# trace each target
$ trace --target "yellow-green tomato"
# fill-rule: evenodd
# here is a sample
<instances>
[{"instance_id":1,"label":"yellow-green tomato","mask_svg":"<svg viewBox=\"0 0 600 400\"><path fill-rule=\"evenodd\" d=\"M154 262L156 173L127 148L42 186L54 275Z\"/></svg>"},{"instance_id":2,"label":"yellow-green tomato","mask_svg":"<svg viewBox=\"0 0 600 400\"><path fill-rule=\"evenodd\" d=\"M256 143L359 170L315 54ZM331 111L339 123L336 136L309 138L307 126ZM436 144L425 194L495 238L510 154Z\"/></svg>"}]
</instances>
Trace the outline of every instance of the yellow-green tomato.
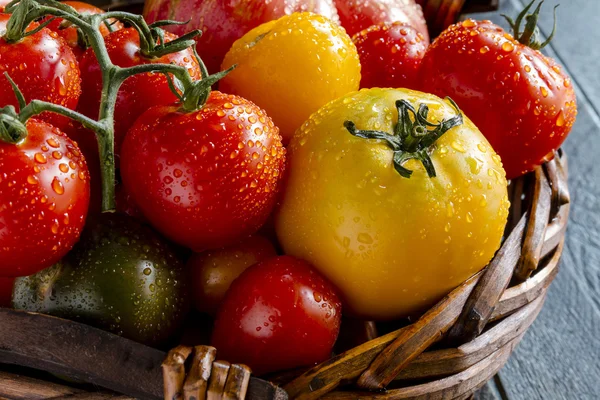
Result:
<instances>
[{"instance_id":1,"label":"yellow-green tomato","mask_svg":"<svg viewBox=\"0 0 600 400\"><path fill-rule=\"evenodd\" d=\"M375 88L348 94L328 104L312 115L295 135L289 148L289 177L276 218L277 235L286 253L309 261L338 287L345 301L345 311L361 317L378 320L392 319L421 312L486 265L499 247L508 213L507 181L500 159L474 124L450 102L431 95L405 89L385 89Z\"/></svg>"},{"instance_id":2,"label":"yellow-green tomato","mask_svg":"<svg viewBox=\"0 0 600 400\"><path fill-rule=\"evenodd\" d=\"M286 144L300 125L314 112L327 103L347 93L358 89L360 81L360 65L356 47L343 28L323 16L310 13L295 13L261 25L252 30L235 42L225 57L222 70L237 64L236 69L220 81L220 90L227 93L236 94L248 99L265 109L278 127Z\"/></svg>"},{"instance_id":3,"label":"yellow-green tomato","mask_svg":"<svg viewBox=\"0 0 600 400\"><path fill-rule=\"evenodd\" d=\"M211 315L215 315L225 295L231 284L245 269L258 262L264 261L277 255L276 251L271 242L263 236L257 235L247 238L239 243L220 249L210 250L192 255L187 265L192 275L193 300L197 310Z\"/></svg>"}]
</instances>

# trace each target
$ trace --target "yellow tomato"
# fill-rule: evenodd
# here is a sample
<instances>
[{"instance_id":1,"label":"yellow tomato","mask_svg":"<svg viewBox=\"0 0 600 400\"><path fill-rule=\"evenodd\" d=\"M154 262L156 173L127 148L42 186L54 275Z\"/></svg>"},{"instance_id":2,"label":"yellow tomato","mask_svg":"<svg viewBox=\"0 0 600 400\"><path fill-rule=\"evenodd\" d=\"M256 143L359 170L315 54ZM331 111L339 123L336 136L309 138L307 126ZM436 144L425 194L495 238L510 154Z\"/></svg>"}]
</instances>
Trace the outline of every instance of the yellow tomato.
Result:
<instances>
[{"instance_id":1,"label":"yellow tomato","mask_svg":"<svg viewBox=\"0 0 600 400\"><path fill-rule=\"evenodd\" d=\"M247 98L266 110L268 114L279 128L285 143L289 141L296 130L311 114L330 101L358 88L360 81L360 65L356 47L343 28L322 16L310 13L295 13L264 24L250 31L235 43L225 57L221 69L226 69L235 64L237 68L220 81L220 90Z\"/></svg>"},{"instance_id":2,"label":"yellow tomato","mask_svg":"<svg viewBox=\"0 0 600 400\"><path fill-rule=\"evenodd\" d=\"M398 318L424 310L486 265L499 247L508 213L507 183L500 159L474 124L450 103L431 95L405 89L382 89L376 88L348 94L326 105L306 121L295 135L289 148L289 176L276 221L277 234L286 253L310 261L339 288L345 301L346 311L361 317L379 320ZM427 143L439 132L444 133L432 144ZM432 165L430 172L437 175L429 177L424 165ZM403 123L396 125L400 113Z\"/></svg>"}]
</instances>

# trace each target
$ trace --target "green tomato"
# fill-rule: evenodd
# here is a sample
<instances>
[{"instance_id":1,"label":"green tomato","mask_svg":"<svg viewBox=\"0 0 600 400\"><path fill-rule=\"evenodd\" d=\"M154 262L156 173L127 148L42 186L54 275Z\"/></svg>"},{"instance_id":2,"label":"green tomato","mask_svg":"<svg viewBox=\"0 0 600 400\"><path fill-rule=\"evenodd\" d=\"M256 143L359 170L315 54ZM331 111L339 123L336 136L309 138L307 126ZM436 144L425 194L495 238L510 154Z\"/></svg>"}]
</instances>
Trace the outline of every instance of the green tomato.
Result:
<instances>
[{"instance_id":1,"label":"green tomato","mask_svg":"<svg viewBox=\"0 0 600 400\"><path fill-rule=\"evenodd\" d=\"M158 345L165 342L180 329L189 308L188 279L187 271L169 246L149 228L125 215L102 215L101 220L91 222L83 233L81 240L61 262L34 275L17 279L13 293L13 304L15 308L57 316L91 325L148 345Z\"/></svg>"}]
</instances>

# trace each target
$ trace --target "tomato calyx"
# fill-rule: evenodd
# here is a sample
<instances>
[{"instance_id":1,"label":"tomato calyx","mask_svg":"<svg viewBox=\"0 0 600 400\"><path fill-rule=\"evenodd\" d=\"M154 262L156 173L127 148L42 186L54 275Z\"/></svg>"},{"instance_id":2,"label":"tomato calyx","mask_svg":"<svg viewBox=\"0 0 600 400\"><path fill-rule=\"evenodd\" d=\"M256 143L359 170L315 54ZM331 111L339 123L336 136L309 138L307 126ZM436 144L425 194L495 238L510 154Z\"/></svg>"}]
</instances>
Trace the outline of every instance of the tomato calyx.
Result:
<instances>
[{"instance_id":1,"label":"tomato calyx","mask_svg":"<svg viewBox=\"0 0 600 400\"><path fill-rule=\"evenodd\" d=\"M554 36L556 29L556 9L559 5L554 6L554 23L552 31L548 37L544 42L540 42L540 34L537 25L542 4L545 2L543 0L539 3L533 13L529 14L528 13L530 9L534 4L536 0L532 0L521 12L514 21L507 15L502 15L506 20L513 31L513 36L521 43L535 50L540 50L550 43ZM523 32L519 31L524 18L525 24Z\"/></svg>"},{"instance_id":2,"label":"tomato calyx","mask_svg":"<svg viewBox=\"0 0 600 400\"><path fill-rule=\"evenodd\" d=\"M20 121L15 109L12 105L0 108L0 140L10 144L18 144L27 137L27 130L25 124Z\"/></svg>"},{"instance_id":3,"label":"tomato calyx","mask_svg":"<svg viewBox=\"0 0 600 400\"><path fill-rule=\"evenodd\" d=\"M8 105L0 109L0 140L10 144L18 144L27 137L27 129L25 125L25 121L21 121L17 112L14 106ZM23 95L7 72L3 73L13 88L21 110L25 107L25 100Z\"/></svg>"},{"instance_id":4,"label":"tomato calyx","mask_svg":"<svg viewBox=\"0 0 600 400\"><path fill-rule=\"evenodd\" d=\"M456 103L448 97L446 99L450 102L457 112L456 116L442 121L438 123L434 123L427 120L429 108L426 104L420 103L417 111L407 100L397 100L395 104L398 112L398 120L393 129L394 133L390 135L388 132L372 130L358 130L353 121L344 121L344 127L354 136L367 139L381 140L394 151L393 160L394 168L402 177L410 178L413 172L402 165L410 159L419 160L423 165L429 177L436 177L436 172L430 156L433 144L447 131L463 123L462 113ZM412 120L410 114L413 114Z\"/></svg>"}]
</instances>

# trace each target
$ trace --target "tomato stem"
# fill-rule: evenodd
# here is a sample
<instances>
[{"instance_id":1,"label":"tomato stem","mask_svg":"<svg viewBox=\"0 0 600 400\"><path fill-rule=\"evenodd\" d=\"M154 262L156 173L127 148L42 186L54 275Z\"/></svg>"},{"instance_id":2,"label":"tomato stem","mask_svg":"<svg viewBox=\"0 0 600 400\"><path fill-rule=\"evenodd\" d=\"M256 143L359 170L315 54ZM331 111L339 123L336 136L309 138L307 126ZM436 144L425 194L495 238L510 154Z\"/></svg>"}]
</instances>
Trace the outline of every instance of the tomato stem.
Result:
<instances>
[{"instance_id":1,"label":"tomato stem","mask_svg":"<svg viewBox=\"0 0 600 400\"><path fill-rule=\"evenodd\" d=\"M345 121L344 126L352 135L366 139L373 139L382 141L394 151L393 160L394 168L403 177L410 178L413 172L402 165L410 159L416 159L421 162L430 178L436 176L436 172L430 156L433 144L445 133L452 128L462 124L463 120L461 111L453 100L448 97L447 98L458 114L454 117L437 123L428 122L427 118L429 110L427 104L420 104L417 111L407 100L399 100L395 103L398 114L398 121L393 128L393 134L384 131L368 130L359 130L352 121Z\"/></svg>"},{"instance_id":2,"label":"tomato stem","mask_svg":"<svg viewBox=\"0 0 600 400\"><path fill-rule=\"evenodd\" d=\"M142 16L123 12L111 12L93 15L80 15L74 8L54 0L13 0L7 7L6 11L12 13L5 36L6 41L18 41L31 32L24 32L30 23L44 16L51 15L65 20L76 26L83 35L86 43L94 52L102 72L102 89L98 122L63 106L33 99L27 106L21 106L21 113L17 114L12 106L0 109L0 139L14 144L26 137L25 122L30 118L43 112L54 112L68 117L79 122L85 127L94 131L97 138L101 166L102 182L102 212L112 212L115 208L115 165L114 142L114 111L120 86L128 77L138 74L153 72L167 74L172 84L171 74L176 78L184 95L178 93L175 84L170 85L184 105L185 110L202 106L208 97L211 85L227 73L227 71L210 76L206 73L206 68L196 53L204 78L200 83L194 82L185 67L169 64L147 64L125 68L118 67L112 63L99 28L110 19L125 21L133 26L139 32L141 53L146 57L155 58L190 47L195 48L195 38L200 35L200 31L193 31L171 42L164 43L164 31L159 28L174 21L160 21L148 26ZM21 104L18 88L13 84L17 97Z\"/></svg>"},{"instance_id":3,"label":"tomato stem","mask_svg":"<svg viewBox=\"0 0 600 400\"><path fill-rule=\"evenodd\" d=\"M552 31L546 41L540 42L539 35L540 37L539 30L537 26L540 11L543 4L544 0L539 3L533 13L529 14L528 13L531 8L535 3L536 0L532 0L519 14L514 22L508 15L502 15L506 20L513 31L513 36L521 43L535 50L541 49L550 43L554 36L556 31L556 10L558 6L557 4L554 8L554 23ZM521 25L525 18L525 26L523 32L521 32Z\"/></svg>"}]
</instances>

